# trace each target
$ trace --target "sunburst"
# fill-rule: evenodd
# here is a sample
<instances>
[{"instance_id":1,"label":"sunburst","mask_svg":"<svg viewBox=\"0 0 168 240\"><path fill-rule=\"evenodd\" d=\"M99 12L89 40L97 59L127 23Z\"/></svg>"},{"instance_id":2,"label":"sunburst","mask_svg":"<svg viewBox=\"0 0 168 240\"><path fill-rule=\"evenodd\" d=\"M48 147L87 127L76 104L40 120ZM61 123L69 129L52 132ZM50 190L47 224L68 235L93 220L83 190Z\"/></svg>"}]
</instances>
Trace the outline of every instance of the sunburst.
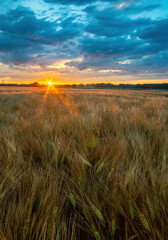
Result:
<instances>
[{"instance_id":1,"label":"sunburst","mask_svg":"<svg viewBox=\"0 0 168 240\"><path fill-rule=\"evenodd\" d=\"M68 112L71 114L74 114L72 110L72 107L70 102L65 99L64 98L58 90L59 89L56 89L54 85L52 80L47 80L47 84L48 86L45 92L43 99L43 103L45 102L49 94L53 94L54 93L58 99L59 101L62 105L67 111Z\"/></svg>"},{"instance_id":2,"label":"sunburst","mask_svg":"<svg viewBox=\"0 0 168 240\"><path fill-rule=\"evenodd\" d=\"M48 84L49 86L53 85L52 81L49 81Z\"/></svg>"}]
</instances>

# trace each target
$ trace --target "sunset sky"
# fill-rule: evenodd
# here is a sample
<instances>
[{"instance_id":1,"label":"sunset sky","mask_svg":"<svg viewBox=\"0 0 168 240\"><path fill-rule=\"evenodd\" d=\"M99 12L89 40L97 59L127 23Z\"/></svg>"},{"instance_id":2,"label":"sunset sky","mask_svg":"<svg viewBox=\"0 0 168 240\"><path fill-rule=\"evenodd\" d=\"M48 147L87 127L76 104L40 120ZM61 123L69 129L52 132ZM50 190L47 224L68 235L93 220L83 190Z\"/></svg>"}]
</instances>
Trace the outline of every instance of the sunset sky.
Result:
<instances>
[{"instance_id":1,"label":"sunset sky","mask_svg":"<svg viewBox=\"0 0 168 240\"><path fill-rule=\"evenodd\" d=\"M83 83L102 82L123 83L135 83L168 82L168 0L130 0L126 1L114 0L103 0L99 1L93 0L0 0L0 81L4 80L7 83L28 83L37 81L44 82L48 79L52 79L56 83Z\"/></svg>"}]
</instances>

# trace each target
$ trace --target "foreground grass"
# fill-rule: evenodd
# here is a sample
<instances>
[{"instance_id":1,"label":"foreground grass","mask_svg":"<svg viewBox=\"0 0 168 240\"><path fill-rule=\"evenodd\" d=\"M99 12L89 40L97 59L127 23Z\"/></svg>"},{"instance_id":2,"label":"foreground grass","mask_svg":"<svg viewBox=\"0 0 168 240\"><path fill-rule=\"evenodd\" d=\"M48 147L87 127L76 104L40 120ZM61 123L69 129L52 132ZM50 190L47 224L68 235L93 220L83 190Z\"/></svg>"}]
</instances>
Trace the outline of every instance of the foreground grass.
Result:
<instances>
[{"instance_id":1,"label":"foreground grass","mask_svg":"<svg viewBox=\"0 0 168 240\"><path fill-rule=\"evenodd\" d=\"M64 92L59 95L50 94L45 102L42 94L38 93L26 95L0 95L0 239L60 239L64 240L111 239L140 239L163 240L168 238L168 203L167 199L168 187L168 99L165 94L152 92L142 92L113 90L99 94L99 92L91 93Z\"/></svg>"}]
</instances>

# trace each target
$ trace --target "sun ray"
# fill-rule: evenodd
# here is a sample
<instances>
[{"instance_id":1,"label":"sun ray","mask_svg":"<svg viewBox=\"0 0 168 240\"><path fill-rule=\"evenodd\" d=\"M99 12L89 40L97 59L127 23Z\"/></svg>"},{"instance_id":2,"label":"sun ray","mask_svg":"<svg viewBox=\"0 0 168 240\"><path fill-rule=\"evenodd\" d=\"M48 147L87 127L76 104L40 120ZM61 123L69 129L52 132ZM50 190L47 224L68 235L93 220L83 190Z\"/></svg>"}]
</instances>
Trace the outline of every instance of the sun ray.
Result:
<instances>
[{"instance_id":1,"label":"sun ray","mask_svg":"<svg viewBox=\"0 0 168 240\"><path fill-rule=\"evenodd\" d=\"M77 114L76 110L75 110L69 100L68 102L66 98L65 100L64 98L58 90L59 89L54 88L56 87L54 86L52 81L48 81L48 88L47 88L43 97L43 103L45 103L47 98L49 94L53 94L54 93L57 98L67 112L70 114L76 115Z\"/></svg>"},{"instance_id":2,"label":"sun ray","mask_svg":"<svg viewBox=\"0 0 168 240\"><path fill-rule=\"evenodd\" d=\"M43 97L43 102L45 102L47 98L50 87L50 84L45 92L45 95Z\"/></svg>"},{"instance_id":3,"label":"sun ray","mask_svg":"<svg viewBox=\"0 0 168 240\"><path fill-rule=\"evenodd\" d=\"M59 92L54 86L55 85L51 85L51 86L56 94L57 97L60 102L64 107L69 114L73 114L74 116L74 110L73 112L72 107L70 103L68 104L63 98Z\"/></svg>"}]
</instances>

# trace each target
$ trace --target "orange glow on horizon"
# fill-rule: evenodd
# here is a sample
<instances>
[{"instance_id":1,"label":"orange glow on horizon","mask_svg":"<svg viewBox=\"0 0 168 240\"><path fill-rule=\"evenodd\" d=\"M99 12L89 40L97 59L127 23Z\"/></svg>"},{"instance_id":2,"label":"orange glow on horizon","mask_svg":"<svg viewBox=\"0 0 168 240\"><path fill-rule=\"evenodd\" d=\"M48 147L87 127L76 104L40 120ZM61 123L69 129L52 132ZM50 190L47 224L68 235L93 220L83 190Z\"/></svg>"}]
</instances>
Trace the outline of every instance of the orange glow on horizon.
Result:
<instances>
[{"instance_id":1,"label":"orange glow on horizon","mask_svg":"<svg viewBox=\"0 0 168 240\"><path fill-rule=\"evenodd\" d=\"M12 81L9 79L0 78L1 83L3 79L5 80L5 84L32 84L33 82L37 82L40 84L47 85L68 85L77 84L75 85L84 84L82 85L91 84L99 84L103 83L106 84L110 83L115 85L124 84L157 84L168 83L168 79L150 79L132 80L108 81L88 81L90 80L83 81L54 81L46 79L45 80L35 79L27 81ZM50 83L51 81L51 84Z\"/></svg>"},{"instance_id":2,"label":"orange glow on horizon","mask_svg":"<svg viewBox=\"0 0 168 240\"><path fill-rule=\"evenodd\" d=\"M54 85L53 84L53 78L49 79L45 79L47 80L47 84L50 86ZM46 82L45 83L46 85Z\"/></svg>"}]
</instances>

